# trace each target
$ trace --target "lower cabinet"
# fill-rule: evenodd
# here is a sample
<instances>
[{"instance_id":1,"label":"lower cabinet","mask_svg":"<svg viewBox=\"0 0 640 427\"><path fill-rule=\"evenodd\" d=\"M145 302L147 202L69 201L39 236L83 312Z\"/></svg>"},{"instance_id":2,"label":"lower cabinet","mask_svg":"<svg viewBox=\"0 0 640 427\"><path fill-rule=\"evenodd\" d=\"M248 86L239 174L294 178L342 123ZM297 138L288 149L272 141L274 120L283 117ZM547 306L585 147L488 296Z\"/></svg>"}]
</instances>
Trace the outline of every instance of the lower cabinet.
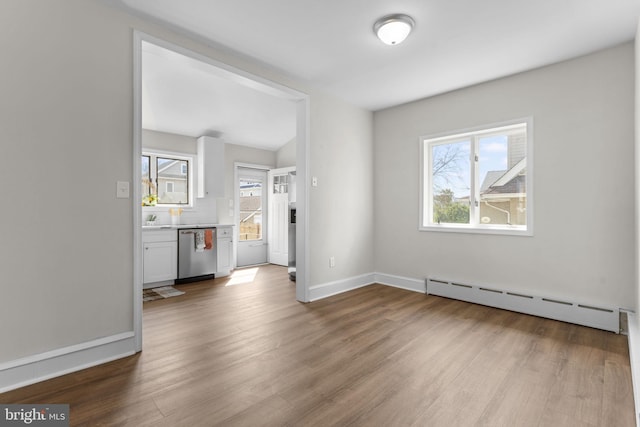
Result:
<instances>
[{"instance_id":1,"label":"lower cabinet","mask_svg":"<svg viewBox=\"0 0 640 427\"><path fill-rule=\"evenodd\" d=\"M177 241L176 230L171 231L153 232L143 232L143 284L158 282L171 281L177 279Z\"/></svg>"},{"instance_id":2,"label":"lower cabinet","mask_svg":"<svg viewBox=\"0 0 640 427\"><path fill-rule=\"evenodd\" d=\"M233 250L232 227L219 227L217 230L217 270L216 277L221 277L228 276L233 268Z\"/></svg>"}]
</instances>

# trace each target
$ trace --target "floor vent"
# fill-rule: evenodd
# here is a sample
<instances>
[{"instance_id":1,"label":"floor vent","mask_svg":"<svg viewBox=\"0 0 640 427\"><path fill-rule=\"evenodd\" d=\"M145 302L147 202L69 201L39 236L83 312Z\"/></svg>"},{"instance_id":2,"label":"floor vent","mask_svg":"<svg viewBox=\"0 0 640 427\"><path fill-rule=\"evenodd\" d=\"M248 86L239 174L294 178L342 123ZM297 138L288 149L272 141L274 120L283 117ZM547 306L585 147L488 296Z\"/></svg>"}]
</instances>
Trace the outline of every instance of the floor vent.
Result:
<instances>
[{"instance_id":1,"label":"floor vent","mask_svg":"<svg viewBox=\"0 0 640 427\"><path fill-rule=\"evenodd\" d=\"M528 295L523 293L478 286L438 279L428 278L426 282L427 294L440 296L513 311L577 324L619 333L619 310L557 299Z\"/></svg>"}]
</instances>

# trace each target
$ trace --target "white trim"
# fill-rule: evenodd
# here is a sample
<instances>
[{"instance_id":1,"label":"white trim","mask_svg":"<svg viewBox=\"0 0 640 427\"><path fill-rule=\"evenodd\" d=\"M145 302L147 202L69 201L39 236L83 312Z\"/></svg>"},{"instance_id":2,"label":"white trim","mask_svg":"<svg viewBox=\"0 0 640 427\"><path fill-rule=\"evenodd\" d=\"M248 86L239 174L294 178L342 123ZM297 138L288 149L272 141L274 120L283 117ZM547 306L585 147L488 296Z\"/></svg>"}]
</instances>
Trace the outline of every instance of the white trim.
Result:
<instances>
[{"instance_id":1,"label":"white trim","mask_svg":"<svg viewBox=\"0 0 640 427\"><path fill-rule=\"evenodd\" d=\"M94 366L135 354L136 339L135 334L131 331L82 343L11 361L0 364L0 393L15 389Z\"/></svg>"},{"instance_id":2,"label":"white trim","mask_svg":"<svg viewBox=\"0 0 640 427\"><path fill-rule=\"evenodd\" d=\"M309 285L310 281L310 273L309 262L310 258L309 225L309 206L310 182L309 178L310 158L310 99L306 95L297 101L296 146L296 217L297 221L296 228L296 299L301 302L308 302L310 297Z\"/></svg>"},{"instance_id":3,"label":"white trim","mask_svg":"<svg viewBox=\"0 0 640 427\"><path fill-rule=\"evenodd\" d=\"M532 230L526 230L517 226L511 226L514 228L508 228L508 226L497 226L479 225L475 227L471 227L467 225L453 224L436 224L427 226L420 227L419 231L431 231L457 233L480 234L507 235L532 237L533 233Z\"/></svg>"},{"instance_id":4,"label":"white trim","mask_svg":"<svg viewBox=\"0 0 640 427\"><path fill-rule=\"evenodd\" d=\"M375 283L375 273L369 273L361 275L326 283L313 286L309 288L309 301L315 301L335 295L370 285Z\"/></svg>"},{"instance_id":5,"label":"white trim","mask_svg":"<svg viewBox=\"0 0 640 427\"><path fill-rule=\"evenodd\" d=\"M412 278L381 273L375 272L374 277L375 283L381 284L389 286L412 291L421 293L425 293L426 291L425 281L423 280Z\"/></svg>"},{"instance_id":6,"label":"white trim","mask_svg":"<svg viewBox=\"0 0 640 427\"><path fill-rule=\"evenodd\" d=\"M497 180L492 184L488 187L499 186L503 186L505 185L521 173L524 168L525 170L527 163L527 159L526 157L521 160Z\"/></svg>"},{"instance_id":7,"label":"white trim","mask_svg":"<svg viewBox=\"0 0 640 427\"><path fill-rule=\"evenodd\" d=\"M638 320L635 314L627 312L628 328L628 342L633 391L635 410L636 425L640 425L640 345L640 330L638 327Z\"/></svg>"},{"instance_id":8,"label":"white trim","mask_svg":"<svg viewBox=\"0 0 640 427\"><path fill-rule=\"evenodd\" d=\"M262 265L268 262L268 247L266 253L265 263L252 264L239 267L237 264L241 245L250 245L250 242L262 242L263 245L268 245L268 224L269 216L268 207L270 202L270 198L268 184L268 173L271 167L264 165L238 162L234 162L234 202L235 206L234 215L235 235L234 243L235 245L234 249L236 254L235 259L235 267L242 268L248 267L252 265ZM265 176L265 181L261 192L261 196L263 201L262 205L263 225L261 239L249 241L241 241L247 243L241 243L240 236L240 192L239 188L240 184L239 180L241 168L253 170L257 171Z\"/></svg>"},{"instance_id":9,"label":"white trim","mask_svg":"<svg viewBox=\"0 0 640 427\"><path fill-rule=\"evenodd\" d=\"M139 160L142 155L142 48L143 34L134 30L133 39L133 144L133 197L132 202L133 222L133 321L135 348L136 353L142 351L142 336L143 320L142 309L143 273L142 262L143 258L142 231L142 210L140 204L142 198L140 182L142 178L141 164ZM151 158L148 171L151 175Z\"/></svg>"}]
</instances>

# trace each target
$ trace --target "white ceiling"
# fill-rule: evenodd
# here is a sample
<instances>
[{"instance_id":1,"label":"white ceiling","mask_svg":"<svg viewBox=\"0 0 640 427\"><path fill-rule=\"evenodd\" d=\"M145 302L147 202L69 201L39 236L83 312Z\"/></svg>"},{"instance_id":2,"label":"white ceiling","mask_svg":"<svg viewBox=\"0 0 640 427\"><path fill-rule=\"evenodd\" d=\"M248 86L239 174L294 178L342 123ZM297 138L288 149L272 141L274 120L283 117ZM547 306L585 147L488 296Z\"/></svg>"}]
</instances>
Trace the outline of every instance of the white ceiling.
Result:
<instances>
[{"instance_id":1,"label":"white ceiling","mask_svg":"<svg viewBox=\"0 0 640 427\"><path fill-rule=\"evenodd\" d=\"M633 40L640 15L640 0L399 0L392 2L385 0L275 0L115 0L122 7L207 43L253 59L364 108L376 110L483 82L568 59ZM417 22L414 31L402 45L385 46L374 35L372 29L375 20L389 13L407 13Z\"/></svg>"},{"instance_id":2,"label":"white ceiling","mask_svg":"<svg viewBox=\"0 0 640 427\"><path fill-rule=\"evenodd\" d=\"M229 79L216 67L152 44L143 41L142 52L142 128L195 137L205 135L223 138L226 142L271 150L276 150L296 136L296 108L294 103L243 85Z\"/></svg>"}]
</instances>

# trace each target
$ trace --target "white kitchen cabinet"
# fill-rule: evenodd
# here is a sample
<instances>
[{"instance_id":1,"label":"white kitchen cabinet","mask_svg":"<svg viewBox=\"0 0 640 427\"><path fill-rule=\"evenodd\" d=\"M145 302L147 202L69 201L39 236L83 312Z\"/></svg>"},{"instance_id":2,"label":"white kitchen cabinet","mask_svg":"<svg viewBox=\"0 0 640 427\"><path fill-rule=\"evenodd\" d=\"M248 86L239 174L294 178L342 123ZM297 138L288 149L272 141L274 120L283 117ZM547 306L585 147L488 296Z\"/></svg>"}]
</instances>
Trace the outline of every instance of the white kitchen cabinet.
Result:
<instances>
[{"instance_id":1,"label":"white kitchen cabinet","mask_svg":"<svg viewBox=\"0 0 640 427\"><path fill-rule=\"evenodd\" d=\"M143 282L146 288L151 286L146 286L147 284L161 282L168 282L172 283L177 277L177 235L176 230L166 230L161 231L147 231L143 232Z\"/></svg>"},{"instance_id":2,"label":"white kitchen cabinet","mask_svg":"<svg viewBox=\"0 0 640 427\"><path fill-rule=\"evenodd\" d=\"M233 268L233 232L232 227L217 227L217 270L216 277L221 277L228 276Z\"/></svg>"},{"instance_id":3,"label":"white kitchen cabinet","mask_svg":"<svg viewBox=\"0 0 640 427\"><path fill-rule=\"evenodd\" d=\"M225 172L224 163L225 145L223 141L217 138L206 136L202 136L197 139L197 190L196 194L198 198L210 197L219 198L224 197L224 178Z\"/></svg>"}]
</instances>

